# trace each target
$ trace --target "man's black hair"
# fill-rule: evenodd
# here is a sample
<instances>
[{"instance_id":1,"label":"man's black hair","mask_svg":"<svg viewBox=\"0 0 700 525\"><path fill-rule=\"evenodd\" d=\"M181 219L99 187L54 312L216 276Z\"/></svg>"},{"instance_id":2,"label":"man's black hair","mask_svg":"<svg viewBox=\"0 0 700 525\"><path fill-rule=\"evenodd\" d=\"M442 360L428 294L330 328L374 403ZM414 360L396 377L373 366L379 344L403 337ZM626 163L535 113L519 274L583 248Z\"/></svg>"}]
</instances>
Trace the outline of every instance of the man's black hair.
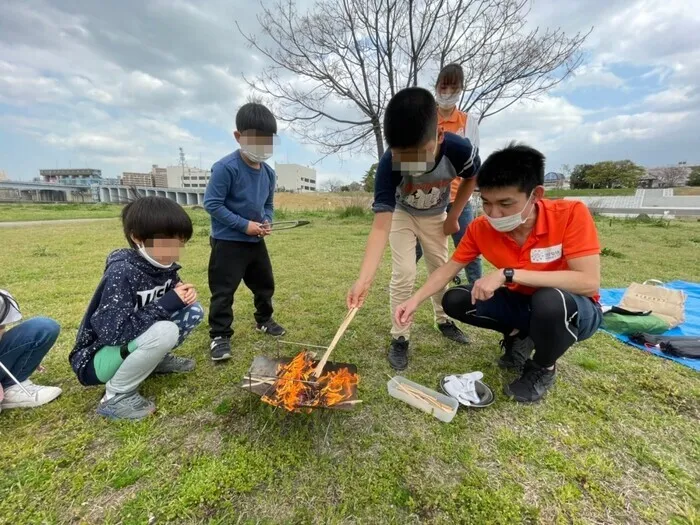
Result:
<instances>
[{"instance_id":1,"label":"man's black hair","mask_svg":"<svg viewBox=\"0 0 700 525\"><path fill-rule=\"evenodd\" d=\"M384 133L386 142L390 148L405 148L420 147L430 140L435 138L437 131L437 107L434 97L428 90L417 87L409 87L398 92L393 96L387 105L384 116Z\"/></svg>"},{"instance_id":2,"label":"man's black hair","mask_svg":"<svg viewBox=\"0 0 700 525\"><path fill-rule=\"evenodd\" d=\"M277 133L277 125L275 117L269 109L260 103L250 102L242 106L238 111L236 115L236 127L238 131L242 133L246 131L256 131L266 135L272 135Z\"/></svg>"},{"instance_id":3,"label":"man's black hair","mask_svg":"<svg viewBox=\"0 0 700 525\"><path fill-rule=\"evenodd\" d=\"M477 175L477 185L480 189L491 188L517 187L519 191L524 192L529 196L536 187L544 184L545 156L537 150L524 144L519 144L512 142L506 147L491 154L482 164Z\"/></svg>"},{"instance_id":4,"label":"man's black hair","mask_svg":"<svg viewBox=\"0 0 700 525\"><path fill-rule=\"evenodd\" d=\"M156 238L177 238L187 241L192 237L193 227L190 217L180 205L165 197L150 196L136 199L130 202L123 208L121 216L123 225L124 233L129 244L133 248L137 248L131 236L144 241Z\"/></svg>"}]
</instances>

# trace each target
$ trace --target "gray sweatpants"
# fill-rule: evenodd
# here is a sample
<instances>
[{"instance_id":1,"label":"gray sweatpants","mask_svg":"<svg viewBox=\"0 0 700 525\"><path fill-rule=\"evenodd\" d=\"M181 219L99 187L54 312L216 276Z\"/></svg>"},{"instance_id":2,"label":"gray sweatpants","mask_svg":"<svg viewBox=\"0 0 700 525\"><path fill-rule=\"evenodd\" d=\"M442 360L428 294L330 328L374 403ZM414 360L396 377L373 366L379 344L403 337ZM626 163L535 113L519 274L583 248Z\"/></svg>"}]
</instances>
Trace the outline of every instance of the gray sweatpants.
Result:
<instances>
[{"instance_id":1,"label":"gray sweatpants","mask_svg":"<svg viewBox=\"0 0 700 525\"><path fill-rule=\"evenodd\" d=\"M178 325L171 321L157 321L148 330L134 340L137 348L130 353L113 376L106 384L106 391L108 396L131 392L137 389L144 380L149 377L168 352L175 348L178 343L180 332Z\"/></svg>"}]
</instances>

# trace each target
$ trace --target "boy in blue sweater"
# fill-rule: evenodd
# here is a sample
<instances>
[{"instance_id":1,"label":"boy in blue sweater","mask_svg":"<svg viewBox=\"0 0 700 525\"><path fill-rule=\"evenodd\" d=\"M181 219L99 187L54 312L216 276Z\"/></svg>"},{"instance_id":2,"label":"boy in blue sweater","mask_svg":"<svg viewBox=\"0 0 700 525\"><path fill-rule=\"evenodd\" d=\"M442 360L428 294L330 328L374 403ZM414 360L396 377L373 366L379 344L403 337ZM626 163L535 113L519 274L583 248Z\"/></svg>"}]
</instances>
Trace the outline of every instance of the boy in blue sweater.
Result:
<instances>
[{"instance_id":1,"label":"boy in blue sweater","mask_svg":"<svg viewBox=\"0 0 700 525\"><path fill-rule=\"evenodd\" d=\"M76 343L68 359L82 385L105 384L105 393L97 408L97 413L111 419L142 419L155 411L155 404L138 393L139 385L153 373L189 372L196 366L193 360L175 356L171 353L203 319L204 313L200 304L196 302L197 293L193 285L182 282L178 274L180 266L176 264L183 244L191 238L193 229L189 216L178 204L164 197L144 197L129 203L122 211L124 233L130 248L115 250L108 256L104 275L95 292L77 334Z\"/></svg>"},{"instance_id":2,"label":"boy in blue sweater","mask_svg":"<svg viewBox=\"0 0 700 525\"><path fill-rule=\"evenodd\" d=\"M233 134L241 148L213 164L210 181L205 192L204 207L211 216L211 252L208 273L211 301L209 316L211 342L210 347L211 358L214 362L231 358L230 338L233 334L233 297L242 280L254 295L256 329L261 332L275 336L282 336L286 331L272 319L273 310L272 301L275 287L271 263L264 239L270 233L269 228L273 215L273 201L276 178L275 172L265 161L271 157L277 126L274 116L265 106L257 103L248 103L241 107L236 116L236 130Z\"/></svg>"}]
</instances>

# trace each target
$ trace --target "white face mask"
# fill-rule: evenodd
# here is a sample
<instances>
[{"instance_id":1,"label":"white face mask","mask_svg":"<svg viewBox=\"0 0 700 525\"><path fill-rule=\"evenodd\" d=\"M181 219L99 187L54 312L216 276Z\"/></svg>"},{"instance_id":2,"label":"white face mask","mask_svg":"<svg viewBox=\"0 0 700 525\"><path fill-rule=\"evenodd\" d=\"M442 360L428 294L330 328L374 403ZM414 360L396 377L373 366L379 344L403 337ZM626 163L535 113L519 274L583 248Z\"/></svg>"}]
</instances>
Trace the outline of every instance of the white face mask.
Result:
<instances>
[{"instance_id":1,"label":"white face mask","mask_svg":"<svg viewBox=\"0 0 700 525\"><path fill-rule=\"evenodd\" d=\"M148 262L152 265L157 268L164 269L168 269L172 267L174 263L168 265L164 265L160 263L154 259L148 254L144 244L137 245L137 249L140 255Z\"/></svg>"},{"instance_id":2,"label":"white face mask","mask_svg":"<svg viewBox=\"0 0 700 525\"><path fill-rule=\"evenodd\" d=\"M529 204L532 197L532 194L528 199L523 209L519 212L505 217L497 218L493 218L486 214L485 216L490 224L496 231L504 233L511 232L526 222L529 218L534 210L534 205L527 217L523 218L522 214Z\"/></svg>"},{"instance_id":3,"label":"white face mask","mask_svg":"<svg viewBox=\"0 0 700 525\"><path fill-rule=\"evenodd\" d=\"M241 145L241 150L251 162L258 163L264 162L268 160L273 154L271 146L267 146L260 144L252 144L245 146Z\"/></svg>"},{"instance_id":4,"label":"white face mask","mask_svg":"<svg viewBox=\"0 0 700 525\"><path fill-rule=\"evenodd\" d=\"M436 93L436 101L438 105L441 109L449 109L455 107L460 100L462 95L462 91L458 91L452 94L446 94Z\"/></svg>"},{"instance_id":5,"label":"white face mask","mask_svg":"<svg viewBox=\"0 0 700 525\"><path fill-rule=\"evenodd\" d=\"M402 162L398 164L398 169L401 173L408 176L415 177L420 176L428 172L434 168L435 162L421 161L415 162Z\"/></svg>"}]
</instances>

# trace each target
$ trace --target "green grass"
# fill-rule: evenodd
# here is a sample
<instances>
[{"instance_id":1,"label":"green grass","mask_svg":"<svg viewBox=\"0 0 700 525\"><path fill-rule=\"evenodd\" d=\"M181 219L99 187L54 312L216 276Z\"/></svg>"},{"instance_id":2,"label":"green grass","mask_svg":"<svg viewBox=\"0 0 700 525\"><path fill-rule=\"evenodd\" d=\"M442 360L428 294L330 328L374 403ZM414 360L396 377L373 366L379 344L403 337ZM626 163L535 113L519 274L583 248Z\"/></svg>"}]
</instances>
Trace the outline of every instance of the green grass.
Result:
<instances>
[{"instance_id":1,"label":"green grass","mask_svg":"<svg viewBox=\"0 0 700 525\"><path fill-rule=\"evenodd\" d=\"M0 222L30 221L64 219L103 218L107 218L118 217L122 207L118 205L102 204L0 204Z\"/></svg>"},{"instance_id":2,"label":"green grass","mask_svg":"<svg viewBox=\"0 0 700 525\"><path fill-rule=\"evenodd\" d=\"M547 197L587 196L631 196L635 195L636 189L634 188L615 188L611 189L569 189L565 190L553 189L547 189L546 192Z\"/></svg>"},{"instance_id":3,"label":"green grass","mask_svg":"<svg viewBox=\"0 0 700 525\"><path fill-rule=\"evenodd\" d=\"M356 363L361 374L360 395L365 402L352 412L286 415L260 403L236 387L255 355L276 355L275 343L253 331L251 294L242 288L236 296L235 358L220 367L208 361L206 326L195 331L180 352L198 359L197 369L189 375L149 378L142 389L160 408L155 416L141 423L107 422L93 413L102 389L80 387L66 361L85 307L101 274L107 252L124 244L118 221L3 230L0 257L1 286L13 290L27 316L46 314L58 319L64 331L45 361L46 372L34 375L37 382L62 386L65 394L52 404L29 411L7 411L0 414L0 523L148 523L279 523L697 523L700 518L700 377L696 372L621 344L600 333L562 357L556 387L540 405L524 406L505 400L500 390L513 376L497 368L498 336L469 328L472 346L464 348L445 342L433 328L429 304L420 308L412 336L413 349L408 378L433 387L443 373L481 369L497 395L496 403L484 411L463 411L448 425L387 396L385 352L389 329L387 288L390 272L388 254L370 296L333 355L333 360ZM310 226L273 235L268 242L278 288L275 297L276 319L288 329L287 340L327 345L345 314L344 294L356 276L371 219L316 214ZM602 245L621 255L603 258L603 285L618 286L650 278L700 280L700 265L697 260L700 222L675 222L662 229L640 221L599 220ZM207 305L208 220L202 211L193 211L196 232L183 259L182 277L197 284L202 303ZM422 263L418 279L426 278Z\"/></svg>"}]
</instances>

